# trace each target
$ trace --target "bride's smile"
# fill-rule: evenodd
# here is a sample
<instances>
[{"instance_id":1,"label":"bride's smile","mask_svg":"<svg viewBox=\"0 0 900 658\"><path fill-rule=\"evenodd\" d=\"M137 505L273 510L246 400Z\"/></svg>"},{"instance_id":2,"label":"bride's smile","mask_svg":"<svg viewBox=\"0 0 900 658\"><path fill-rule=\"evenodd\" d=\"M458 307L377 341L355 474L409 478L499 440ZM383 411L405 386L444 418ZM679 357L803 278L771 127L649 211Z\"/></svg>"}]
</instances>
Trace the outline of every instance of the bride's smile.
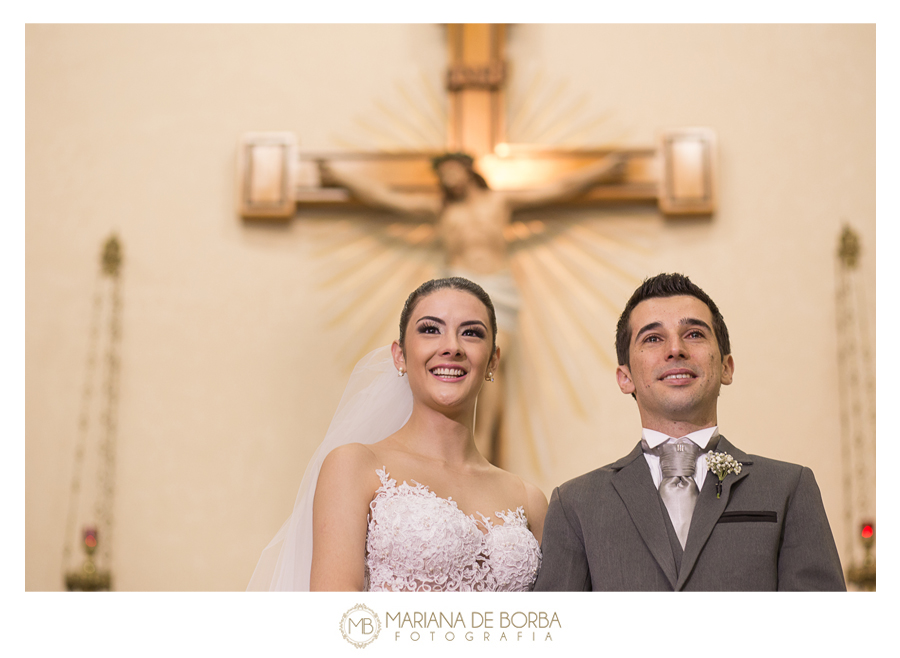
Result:
<instances>
[{"instance_id":1,"label":"bride's smile","mask_svg":"<svg viewBox=\"0 0 900 658\"><path fill-rule=\"evenodd\" d=\"M470 293L452 289L442 289L422 298L413 309L402 346L398 344L394 350L398 369L402 368L408 376L414 400L467 412L471 410L489 372L496 368L497 356L494 348L489 316L483 303Z\"/></svg>"},{"instance_id":2,"label":"bride's smile","mask_svg":"<svg viewBox=\"0 0 900 658\"><path fill-rule=\"evenodd\" d=\"M250 585L269 588L329 591L525 591L533 587L541 560L540 545L547 498L537 487L491 464L479 451L474 438L475 403L486 381L492 382L500 360L495 309L487 293L478 285L459 276L425 282L409 295L400 316L398 341L367 355L357 364L328 432L306 471L291 519L264 552Z\"/></svg>"},{"instance_id":3,"label":"bride's smile","mask_svg":"<svg viewBox=\"0 0 900 658\"><path fill-rule=\"evenodd\" d=\"M457 381L467 374L465 370L461 368L453 366L439 366L431 369L432 374L439 379L446 381Z\"/></svg>"}]
</instances>

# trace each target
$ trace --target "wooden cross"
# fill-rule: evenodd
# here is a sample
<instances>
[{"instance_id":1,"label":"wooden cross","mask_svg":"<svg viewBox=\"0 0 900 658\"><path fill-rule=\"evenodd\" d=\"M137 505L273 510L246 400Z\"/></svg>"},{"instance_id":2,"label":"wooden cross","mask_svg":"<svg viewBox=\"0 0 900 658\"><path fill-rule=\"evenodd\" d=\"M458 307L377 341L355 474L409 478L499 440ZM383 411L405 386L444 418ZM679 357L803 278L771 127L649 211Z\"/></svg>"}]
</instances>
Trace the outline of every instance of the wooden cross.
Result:
<instances>
[{"instance_id":1,"label":"wooden cross","mask_svg":"<svg viewBox=\"0 0 900 658\"><path fill-rule=\"evenodd\" d=\"M506 142L505 101L506 64L504 58L506 26L494 24L457 24L448 26L449 65L446 80L449 104L446 151L464 151L475 157L476 167L494 190L537 187L609 155L614 149L562 149L510 144ZM440 194L437 179L431 167L431 158L443 152L405 151L370 153L329 153L299 152L293 133L248 133L240 141L238 163L239 213L246 219L290 219L300 206L344 206L356 203L345 189L321 187L316 160L325 159L340 163L342 169L376 180L398 191ZM655 147L615 150L626 158L626 174L619 182L597 186L566 205L605 202L656 203L664 215L712 214L716 205L716 142L713 130L706 128L687 128L662 131Z\"/></svg>"}]
</instances>

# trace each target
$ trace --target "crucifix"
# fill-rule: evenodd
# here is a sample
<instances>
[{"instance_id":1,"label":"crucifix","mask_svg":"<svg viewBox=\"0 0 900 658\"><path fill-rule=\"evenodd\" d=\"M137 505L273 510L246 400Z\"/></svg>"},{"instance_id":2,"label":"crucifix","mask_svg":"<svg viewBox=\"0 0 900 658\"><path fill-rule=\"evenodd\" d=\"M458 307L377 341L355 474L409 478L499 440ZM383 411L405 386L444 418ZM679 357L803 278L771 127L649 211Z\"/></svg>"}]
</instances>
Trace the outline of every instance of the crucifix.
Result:
<instances>
[{"instance_id":1,"label":"crucifix","mask_svg":"<svg viewBox=\"0 0 900 658\"><path fill-rule=\"evenodd\" d=\"M436 222L447 260L444 274L470 277L487 290L497 306L501 353L514 334L518 297L516 286L507 268L506 245L514 209L554 204L656 203L666 216L711 214L715 207L715 137L711 130L696 128L663 131L655 148L625 149L563 149L511 144L506 141L505 89L506 67L504 56L506 26L491 24L458 24L447 26L449 67L447 71L448 121L445 151L401 151L381 153L324 153L300 152L291 133L251 133L244 136L239 149L239 176L240 214L246 219L291 219L299 207L367 205L389 209L418 221ZM501 445L502 387L486 385L480 396L475 440L483 454L496 463L503 461Z\"/></svg>"},{"instance_id":2,"label":"crucifix","mask_svg":"<svg viewBox=\"0 0 900 658\"><path fill-rule=\"evenodd\" d=\"M496 24L455 24L447 26L449 65L446 78L449 106L446 151L463 151L475 157L479 169L493 189L525 188L561 177L609 154L611 150L563 149L510 144L506 142L505 92L506 64L503 56L507 26ZM327 153L298 152L295 135L288 133L250 133L244 136L239 147L239 213L247 220L293 217L298 205L342 206L356 203L345 190L321 186L314 162L324 157L397 190L439 194L437 178L431 167L431 159L441 152ZM616 183L596 187L566 203L629 202L655 202L666 216L710 214L715 210L715 135L707 128L682 128L663 131L655 147L619 150L627 161L626 174Z\"/></svg>"}]
</instances>

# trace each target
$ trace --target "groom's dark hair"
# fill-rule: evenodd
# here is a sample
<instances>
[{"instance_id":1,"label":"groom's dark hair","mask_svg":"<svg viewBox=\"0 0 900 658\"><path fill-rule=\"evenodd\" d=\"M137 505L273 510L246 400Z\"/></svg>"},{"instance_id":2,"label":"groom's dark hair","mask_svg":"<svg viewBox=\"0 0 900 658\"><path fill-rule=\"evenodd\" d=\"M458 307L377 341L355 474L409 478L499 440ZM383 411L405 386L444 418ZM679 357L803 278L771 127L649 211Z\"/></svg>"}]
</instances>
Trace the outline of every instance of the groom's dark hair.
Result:
<instances>
[{"instance_id":1,"label":"groom's dark hair","mask_svg":"<svg viewBox=\"0 0 900 658\"><path fill-rule=\"evenodd\" d=\"M616 349L618 364L630 367L629 348L632 336L630 318L632 311L640 302L653 298L680 296L692 296L703 302L711 311L713 322L713 328L722 360L731 353L729 334L722 315L714 301L685 275L676 273L669 274L664 273L645 279L641 286L637 288L627 303L617 323L616 336Z\"/></svg>"}]
</instances>

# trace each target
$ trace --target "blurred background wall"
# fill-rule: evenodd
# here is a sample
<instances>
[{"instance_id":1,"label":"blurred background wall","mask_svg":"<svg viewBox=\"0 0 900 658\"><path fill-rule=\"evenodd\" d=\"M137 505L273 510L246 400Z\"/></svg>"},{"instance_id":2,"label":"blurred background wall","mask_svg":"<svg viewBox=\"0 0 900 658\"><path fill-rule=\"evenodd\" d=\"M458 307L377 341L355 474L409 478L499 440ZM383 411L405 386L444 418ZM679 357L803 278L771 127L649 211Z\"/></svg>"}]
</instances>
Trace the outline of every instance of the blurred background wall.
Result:
<instances>
[{"instance_id":1,"label":"blurred background wall","mask_svg":"<svg viewBox=\"0 0 900 658\"><path fill-rule=\"evenodd\" d=\"M396 120L417 111L440 118L446 50L444 28L434 25L218 25L214 26L32 25L26 26L26 590L61 590L64 537L102 242L115 231L123 244L120 381L112 543L114 587L120 590L237 590L245 588L261 551L289 514L307 461L324 433L364 337L350 320L355 297L333 283L342 266L336 242L358 238L385 217L365 210L333 212L302 210L287 224L251 224L236 215L235 164L238 140L247 131L282 130L297 134L301 148L320 150L441 147L408 139ZM666 219L652 206L541 211L527 216L556 226L555 240L586 227L609 244L610 269L597 268L596 283L618 309L642 278L664 271L685 271L718 302L729 326L736 365L735 383L721 394L719 416L721 431L744 450L813 467L845 566L857 527L844 514L834 259L841 227L849 222L859 234L863 251L856 280L874 351L875 283L875 27L864 25L511 25L509 29L510 90L511 139L578 146L649 146L666 127L707 126L718 132L720 206L713 218ZM554 451L539 471L514 459L509 463L544 489L620 457L640 438L637 408L616 386L613 370L592 356L575 354L590 365L597 403L580 416L565 406L545 409ZM431 255L425 250L395 256L423 266L395 282L394 316ZM598 344L611 353L616 313L609 311L596 330ZM549 244L514 244L520 263ZM531 294L522 314L541 315L543 294ZM388 343L395 330L378 326L370 331ZM874 515L874 471L865 484Z\"/></svg>"}]
</instances>

